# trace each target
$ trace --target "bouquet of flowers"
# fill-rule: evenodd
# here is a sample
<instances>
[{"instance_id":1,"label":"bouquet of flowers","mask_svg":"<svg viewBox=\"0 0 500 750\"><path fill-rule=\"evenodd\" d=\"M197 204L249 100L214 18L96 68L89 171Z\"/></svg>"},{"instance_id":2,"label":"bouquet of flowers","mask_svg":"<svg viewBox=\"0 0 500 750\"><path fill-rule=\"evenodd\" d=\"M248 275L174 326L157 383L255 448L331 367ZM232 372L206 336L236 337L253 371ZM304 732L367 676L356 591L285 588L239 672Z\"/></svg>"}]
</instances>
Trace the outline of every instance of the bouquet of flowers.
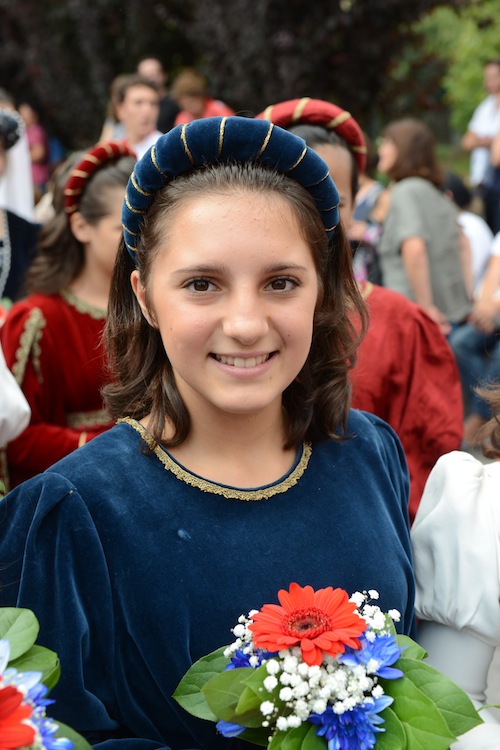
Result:
<instances>
[{"instance_id":1,"label":"bouquet of flowers","mask_svg":"<svg viewBox=\"0 0 500 750\"><path fill-rule=\"evenodd\" d=\"M17 608L0 608L0 750L91 750L90 745L79 735L70 728L55 722L46 715L46 707L55 702L47 697L49 691L58 681L60 672L58 657L54 652L35 644L39 629L38 621L31 610Z\"/></svg>"},{"instance_id":2,"label":"bouquet of flowers","mask_svg":"<svg viewBox=\"0 0 500 750\"><path fill-rule=\"evenodd\" d=\"M449 679L422 661L426 654L411 638L397 635L393 623L400 618L395 609L385 614L373 602L379 595L373 590L349 596L344 590L330 587L318 590L292 583L289 588L278 592L279 604L265 604L261 609L241 616L233 630L235 642L200 659L189 669L174 693L175 698L191 715L216 722L218 732L227 737L238 737L273 750L327 750L368 750L375 747L379 750L447 750L456 737L480 724L481 720L467 695Z\"/></svg>"}]
</instances>

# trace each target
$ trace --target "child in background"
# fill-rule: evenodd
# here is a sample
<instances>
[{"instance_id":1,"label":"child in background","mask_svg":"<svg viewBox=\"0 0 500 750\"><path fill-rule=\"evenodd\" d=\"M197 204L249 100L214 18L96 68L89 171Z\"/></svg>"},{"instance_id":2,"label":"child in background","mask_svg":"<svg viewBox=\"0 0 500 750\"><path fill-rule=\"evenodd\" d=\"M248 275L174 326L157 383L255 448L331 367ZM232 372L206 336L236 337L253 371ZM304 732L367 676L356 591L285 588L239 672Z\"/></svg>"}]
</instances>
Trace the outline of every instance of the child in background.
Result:
<instances>
[{"instance_id":1,"label":"child in background","mask_svg":"<svg viewBox=\"0 0 500 750\"><path fill-rule=\"evenodd\" d=\"M13 486L46 468L110 426L111 421L103 406L100 390L107 378L101 342L112 272L121 230L120 211L126 184L135 161L124 144L100 144L82 157L76 165L74 157L68 166L72 170L64 190L54 195L55 216L41 229L38 255L29 270L27 278L28 297L11 308L0 331L0 339L7 363L30 404L32 414L30 423L24 432L7 445L8 485Z\"/></svg>"},{"instance_id":2,"label":"child in background","mask_svg":"<svg viewBox=\"0 0 500 750\"><path fill-rule=\"evenodd\" d=\"M406 454L410 475L410 522L414 517L428 474L441 454L460 447L462 432L462 399L458 371L450 348L438 327L421 308L401 295L369 282L359 282L360 290L367 304L370 316L369 329L359 348L357 362L351 374L354 407L374 413L389 423L398 434ZM327 163L339 189L341 199L340 215L345 228L349 232L358 181L358 170L364 168L365 147L363 134L356 120L346 111L334 104L316 99L294 99L270 106L261 115L301 136Z\"/></svg>"}]
</instances>

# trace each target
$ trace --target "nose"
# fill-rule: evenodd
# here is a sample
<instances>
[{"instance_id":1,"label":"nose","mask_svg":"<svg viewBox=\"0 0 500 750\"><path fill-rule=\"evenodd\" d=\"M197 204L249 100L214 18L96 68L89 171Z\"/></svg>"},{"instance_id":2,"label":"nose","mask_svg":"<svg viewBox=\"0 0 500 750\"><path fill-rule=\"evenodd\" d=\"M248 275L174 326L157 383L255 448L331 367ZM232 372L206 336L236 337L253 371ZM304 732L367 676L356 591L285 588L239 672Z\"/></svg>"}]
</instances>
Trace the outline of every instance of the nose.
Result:
<instances>
[{"instance_id":1,"label":"nose","mask_svg":"<svg viewBox=\"0 0 500 750\"><path fill-rule=\"evenodd\" d=\"M226 336L235 340L244 345L253 345L263 338L269 330L269 324L265 302L257 295L247 291L233 296L228 302L222 325L223 331Z\"/></svg>"}]
</instances>

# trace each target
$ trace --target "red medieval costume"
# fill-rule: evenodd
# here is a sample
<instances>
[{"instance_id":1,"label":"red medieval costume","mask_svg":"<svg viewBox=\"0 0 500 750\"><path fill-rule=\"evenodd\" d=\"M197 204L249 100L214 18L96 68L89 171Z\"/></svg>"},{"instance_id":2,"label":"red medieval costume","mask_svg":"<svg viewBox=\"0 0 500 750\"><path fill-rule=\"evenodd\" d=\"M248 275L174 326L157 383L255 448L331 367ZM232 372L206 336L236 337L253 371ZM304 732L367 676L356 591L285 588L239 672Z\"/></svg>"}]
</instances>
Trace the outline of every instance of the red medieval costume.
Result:
<instances>
[{"instance_id":1,"label":"red medieval costume","mask_svg":"<svg viewBox=\"0 0 500 750\"><path fill-rule=\"evenodd\" d=\"M106 312L84 303L67 291L55 295L35 294L11 307L0 333L0 338L6 361L23 391L32 410L31 423L18 438L8 444L6 452L8 474L7 479L12 487L42 471L99 433L113 425L104 409L100 390L106 381L105 360L101 339Z\"/></svg>"},{"instance_id":2,"label":"red medieval costume","mask_svg":"<svg viewBox=\"0 0 500 750\"><path fill-rule=\"evenodd\" d=\"M405 450L411 481L409 512L412 522L417 510L426 480L433 466L441 455L460 448L463 428L462 394L456 363L448 343L437 326L420 307L399 294L368 282L360 286L368 306L370 317L369 329L358 351L358 361L352 374L353 394L353 407L374 413L390 424L397 433Z\"/></svg>"}]
</instances>

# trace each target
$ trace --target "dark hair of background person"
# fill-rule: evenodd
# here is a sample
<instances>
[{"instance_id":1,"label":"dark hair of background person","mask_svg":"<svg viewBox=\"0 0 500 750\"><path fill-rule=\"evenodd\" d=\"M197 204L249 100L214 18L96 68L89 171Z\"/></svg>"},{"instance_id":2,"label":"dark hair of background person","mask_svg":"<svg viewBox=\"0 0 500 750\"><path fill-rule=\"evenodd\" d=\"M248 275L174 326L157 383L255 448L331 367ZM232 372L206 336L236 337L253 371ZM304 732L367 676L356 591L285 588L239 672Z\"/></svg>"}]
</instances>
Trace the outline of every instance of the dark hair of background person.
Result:
<instances>
[{"instance_id":1,"label":"dark hair of background person","mask_svg":"<svg viewBox=\"0 0 500 750\"><path fill-rule=\"evenodd\" d=\"M472 196L471 192L460 176L455 173L450 172L446 172L441 187L444 192L448 192L451 196L455 204L461 209L466 209L470 204L472 200Z\"/></svg>"},{"instance_id":2,"label":"dark hair of background person","mask_svg":"<svg viewBox=\"0 0 500 750\"><path fill-rule=\"evenodd\" d=\"M304 440L344 439L336 432L341 427L345 427L350 405L351 389L347 372L354 366L358 346L367 326L366 309L353 275L350 246L341 224L329 242L319 214L311 196L300 184L261 165L222 164L209 166L180 176L158 193L146 216L137 249L137 266L147 294L154 260L168 235L168 226L185 203L201 196L227 196L249 193L279 197L286 201L296 217L303 237L313 253L319 279L319 297L315 315L312 345L308 359L299 375L283 394L286 431L285 448L295 447ZM152 418L149 427L155 444L178 445L187 438L190 428L190 418L176 386L174 374L158 331L147 322L131 288L130 275L135 266L122 241L113 276L105 333L111 370L116 379L102 391L112 418L128 416L138 419L150 414ZM359 334L349 317L352 311L358 311L361 325ZM166 442L163 436L166 421L173 426L173 437Z\"/></svg>"},{"instance_id":3,"label":"dark hair of background person","mask_svg":"<svg viewBox=\"0 0 500 750\"><path fill-rule=\"evenodd\" d=\"M416 119L408 118L392 122L384 128L382 136L394 143L397 149L397 157L394 165L389 171L389 176L397 182L409 177L420 177L428 180L437 187L441 187L444 177L443 173L437 161L435 139L432 131L426 124Z\"/></svg>"},{"instance_id":4,"label":"dark hair of background person","mask_svg":"<svg viewBox=\"0 0 500 750\"><path fill-rule=\"evenodd\" d=\"M304 139L307 144L310 148L314 149L319 145L327 145L338 146L349 152L351 159L351 187L353 201L358 191L359 185L359 170L353 153L344 139L343 139L336 133L318 125L300 124L286 128L289 132Z\"/></svg>"},{"instance_id":5,"label":"dark hair of background person","mask_svg":"<svg viewBox=\"0 0 500 750\"><path fill-rule=\"evenodd\" d=\"M112 83L111 95L116 95L115 103L119 104L123 102L129 89L138 86L146 86L159 94L159 90L157 85L149 79L134 73L129 75L119 75Z\"/></svg>"},{"instance_id":6,"label":"dark hair of background person","mask_svg":"<svg viewBox=\"0 0 500 750\"><path fill-rule=\"evenodd\" d=\"M26 280L26 289L29 294L36 293L53 294L62 290L80 274L86 260L83 246L72 233L69 219L64 206L64 188L72 170L83 157L85 152L79 152L74 154L56 169L54 176L53 204L55 215L42 226L39 234L38 253L28 270ZM78 205L78 210L89 224L96 225L101 219L109 214L109 205L110 190L117 187L125 188L136 161L131 157L123 157L97 170L87 183Z\"/></svg>"}]
</instances>

